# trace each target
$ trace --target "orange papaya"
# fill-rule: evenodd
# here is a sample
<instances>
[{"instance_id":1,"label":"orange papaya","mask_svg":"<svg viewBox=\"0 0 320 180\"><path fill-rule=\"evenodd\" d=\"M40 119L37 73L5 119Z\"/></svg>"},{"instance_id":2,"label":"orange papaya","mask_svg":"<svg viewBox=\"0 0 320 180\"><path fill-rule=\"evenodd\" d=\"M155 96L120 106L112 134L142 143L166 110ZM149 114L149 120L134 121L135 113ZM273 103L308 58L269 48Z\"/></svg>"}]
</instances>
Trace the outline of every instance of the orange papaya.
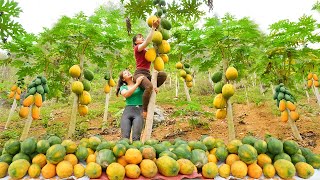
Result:
<instances>
[{"instance_id":1,"label":"orange papaya","mask_svg":"<svg viewBox=\"0 0 320 180\"><path fill-rule=\"evenodd\" d=\"M29 95L28 97L24 99L23 104L24 107L28 107L34 103L34 96L33 95Z\"/></svg>"},{"instance_id":2,"label":"orange papaya","mask_svg":"<svg viewBox=\"0 0 320 180\"><path fill-rule=\"evenodd\" d=\"M37 93L34 95L34 103L37 107L41 107L42 105L42 98L41 94Z\"/></svg>"}]
</instances>

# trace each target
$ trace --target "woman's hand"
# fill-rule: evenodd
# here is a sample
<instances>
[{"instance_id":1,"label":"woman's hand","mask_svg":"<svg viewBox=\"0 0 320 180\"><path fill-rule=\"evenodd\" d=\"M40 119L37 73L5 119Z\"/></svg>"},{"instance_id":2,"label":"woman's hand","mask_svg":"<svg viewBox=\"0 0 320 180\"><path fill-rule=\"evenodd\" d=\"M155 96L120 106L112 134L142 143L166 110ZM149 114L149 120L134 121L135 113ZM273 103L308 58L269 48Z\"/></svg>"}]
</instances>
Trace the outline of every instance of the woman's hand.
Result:
<instances>
[{"instance_id":1,"label":"woman's hand","mask_svg":"<svg viewBox=\"0 0 320 180\"><path fill-rule=\"evenodd\" d=\"M144 78L144 76L139 76L136 80L136 84L138 84L139 85L142 81Z\"/></svg>"},{"instance_id":2,"label":"woman's hand","mask_svg":"<svg viewBox=\"0 0 320 180\"><path fill-rule=\"evenodd\" d=\"M155 21L153 21L152 26L152 28L157 29L160 23L160 19L159 18Z\"/></svg>"}]
</instances>

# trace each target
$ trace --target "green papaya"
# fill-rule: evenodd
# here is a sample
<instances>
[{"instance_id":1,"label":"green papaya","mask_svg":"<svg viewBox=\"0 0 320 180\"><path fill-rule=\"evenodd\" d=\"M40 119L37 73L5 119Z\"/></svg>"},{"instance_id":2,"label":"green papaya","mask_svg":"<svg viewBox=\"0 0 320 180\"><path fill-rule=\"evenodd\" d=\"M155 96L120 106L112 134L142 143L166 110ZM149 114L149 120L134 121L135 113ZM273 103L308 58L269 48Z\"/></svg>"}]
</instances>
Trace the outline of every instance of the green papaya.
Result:
<instances>
[{"instance_id":1,"label":"green papaya","mask_svg":"<svg viewBox=\"0 0 320 180\"><path fill-rule=\"evenodd\" d=\"M158 9L156 13L157 15L157 16L161 17L163 13L162 9Z\"/></svg>"},{"instance_id":2,"label":"green papaya","mask_svg":"<svg viewBox=\"0 0 320 180\"><path fill-rule=\"evenodd\" d=\"M41 82L42 84L46 84L47 83L47 79L43 76L41 76Z\"/></svg>"},{"instance_id":3,"label":"green papaya","mask_svg":"<svg viewBox=\"0 0 320 180\"><path fill-rule=\"evenodd\" d=\"M166 7L161 7L162 10L164 14L168 11L164 8Z\"/></svg>"},{"instance_id":4,"label":"green papaya","mask_svg":"<svg viewBox=\"0 0 320 180\"><path fill-rule=\"evenodd\" d=\"M159 3L160 6L165 6L166 4L165 0L160 0Z\"/></svg>"},{"instance_id":5,"label":"green papaya","mask_svg":"<svg viewBox=\"0 0 320 180\"><path fill-rule=\"evenodd\" d=\"M37 91L39 94L43 94L44 93L44 89L42 85L41 84L37 86Z\"/></svg>"},{"instance_id":6,"label":"green papaya","mask_svg":"<svg viewBox=\"0 0 320 180\"><path fill-rule=\"evenodd\" d=\"M36 83L33 82L29 84L28 87L30 90L31 88L36 86Z\"/></svg>"},{"instance_id":7,"label":"green papaya","mask_svg":"<svg viewBox=\"0 0 320 180\"><path fill-rule=\"evenodd\" d=\"M284 87L280 87L280 92L286 93L284 92L286 92L286 88Z\"/></svg>"},{"instance_id":8,"label":"green papaya","mask_svg":"<svg viewBox=\"0 0 320 180\"><path fill-rule=\"evenodd\" d=\"M221 81L223 74L223 73L219 71L220 72L216 72L212 75L211 80L215 83L219 82L220 81Z\"/></svg>"},{"instance_id":9,"label":"green papaya","mask_svg":"<svg viewBox=\"0 0 320 180\"><path fill-rule=\"evenodd\" d=\"M94 79L94 75L93 72L87 69L84 70L84 75L85 79L90 80L88 81L92 81Z\"/></svg>"},{"instance_id":10,"label":"green papaya","mask_svg":"<svg viewBox=\"0 0 320 180\"><path fill-rule=\"evenodd\" d=\"M91 89L91 84L89 80L85 79L84 79L81 81L84 87L85 92L86 91L90 91Z\"/></svg>"},{"instance_id":11,"label":"green papaya","mask_svg":"<svg viewBox=\"0 0 320 180\"><path fill-rule=\"evenodd\" d=\"M49 93L49 88L47 84L45 84L43 85L44 93Z\"/></svg>"},{"instance_id":12,"label":"green papaya","mask_svg":"<svg viewBox=\"0 0 320 180\"><path fill-rule=\"evenodd\" d=\"M279 93L277 98L280 102L280 100L284 99L284 95L285 97L284 93L280 92Z\"/></svg>"},{"instance_id":13,"label":"green papaya","mask_svg":"<svg viewBox=\"0 0 320 180\"><path fill-rule=\"evenodd\" d=\"M35 87L31 87L33 88L29 89L28 93L29 95L33 95L37 92L37 88Z\"/></svg>"},{"instance_id":14,"label":"green papaya","mask_svg":"<svg viewBox=\"0 0 320 180\"><path fill-rule=\"evenodd\" d=\"M153 0L153 4L156 5L159 3L159 0Z\"/></svg>"},{"instance_id":15,"label":"green papaya","mask_svg":"<svg viewBox=\"0 0 320 180\"><path fill-rule=\"evenodd\" d=\"M36 78L35 83L36 85L40 85L41 83L41 79L40 78Z\"/></svg>"},{"instance_id":16,"label":"green papaya","mask_svg":"<svg viewBox=\"0 0 320 180\"><path fill-rule=\"evenodd\" d=\"M167 20L168 19L162 18L160 23L163 28L167 30L170 30L172 26L171 23Z\"/></svg>"},{"instance_id":17,"label":"green papaya","mask_svg":"<svg viewBox=\"0 0 320 180\"><path fill-rule=\"evenodd\" d=\"M169 30L163 29L162 28L160 32L162 33L163 40L168 40L170 38L170 34Z\"/></svg>"}]
</instances>

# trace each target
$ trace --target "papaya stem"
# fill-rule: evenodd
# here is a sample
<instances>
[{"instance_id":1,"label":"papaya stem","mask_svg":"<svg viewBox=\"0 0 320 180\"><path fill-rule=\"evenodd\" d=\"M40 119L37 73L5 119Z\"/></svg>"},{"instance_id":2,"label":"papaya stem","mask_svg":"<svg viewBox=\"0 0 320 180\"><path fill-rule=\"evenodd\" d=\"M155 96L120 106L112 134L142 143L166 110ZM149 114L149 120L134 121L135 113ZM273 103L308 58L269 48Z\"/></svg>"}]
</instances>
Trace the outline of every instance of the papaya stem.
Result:
<instances>
[{"instance_id":1,"label":"papaya stem","mask_svg":"<svg viewBox=\"0 0 320 180\"><path fill-rule=\"evenodd\" d=\"M295 123L290 117L291 116L288 116L288 120L290 126L292 130L292 132L294 136L297 140L302 141L302 137L301 137L299 132ZM287 108L288 115L290 114L290 112Z\"/></svg>"},{"instance_id":2,"label":"papaya stem","mask_svg":"<svg viewBox=\"0 0 320 180\"><path fill-rule=\"evenodd\" d=\"M156 100L156 94L154 90L153 89L151 95L150 100L148 106L147 116L145 124L145 128L144 132L142 136L142 142L144 142L149 139L150 139L152 131L153 122L154 112ZM152 78L151 80L153 87L157 87L157 80L158 72L154 69L153 68Z\"/></svg>"},{"instance_id":3,"label":"papaya stem","mask_svg":"<svg viewBox=\"0 0 320 180\"><path fill-rule=\"evenodd\" d=\"M20 138L21 141L25 140L28 136L28 133L32 123L32 104L29 108L28 120L27 118L22 134Z\"/></svg>"},{"instance_id":4,"label":"papaya stem","mask_svg":"<svg viewBox=\"0 0 320 180\"><path fill-rule=\"evenodd\" d=\"M17 103L15 98L14 101L10 110L8 118L4 129L7 129L9 125L14 112L17 106Z\"/></svg>"}]
</instances>

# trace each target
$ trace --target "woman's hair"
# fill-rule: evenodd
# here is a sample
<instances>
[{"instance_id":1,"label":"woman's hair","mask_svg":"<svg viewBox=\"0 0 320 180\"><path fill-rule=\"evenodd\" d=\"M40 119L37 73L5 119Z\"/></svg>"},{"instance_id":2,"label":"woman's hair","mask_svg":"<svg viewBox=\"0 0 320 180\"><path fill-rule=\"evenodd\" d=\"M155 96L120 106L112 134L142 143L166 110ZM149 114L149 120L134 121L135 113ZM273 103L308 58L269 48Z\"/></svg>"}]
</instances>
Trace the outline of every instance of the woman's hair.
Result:
<instances>
[{"instance_id":1,"label":"woman's hair","mask_svg":"<svg viewBox=\"0 0 320 180\"><path fill-rule=\"evenodd\" d=\"M132 42L133 40L133 47L135 47L136 43L135 43L138 36L142 36L142 34L137 34L133 37Z\"/></svg>"},{"instance_id":2,"label":"woman's hair","mask_svg":"<svg viewBox=\"0 0 320 180\"><path fill-rule=\"evenodd\" d=\"M123 80L123 72L126 70L124 70L120 72L119 77L119 78L116 90L116 96L119 96L120 87L125 84L127 83Z\"/></svg>"}]
</instances>

